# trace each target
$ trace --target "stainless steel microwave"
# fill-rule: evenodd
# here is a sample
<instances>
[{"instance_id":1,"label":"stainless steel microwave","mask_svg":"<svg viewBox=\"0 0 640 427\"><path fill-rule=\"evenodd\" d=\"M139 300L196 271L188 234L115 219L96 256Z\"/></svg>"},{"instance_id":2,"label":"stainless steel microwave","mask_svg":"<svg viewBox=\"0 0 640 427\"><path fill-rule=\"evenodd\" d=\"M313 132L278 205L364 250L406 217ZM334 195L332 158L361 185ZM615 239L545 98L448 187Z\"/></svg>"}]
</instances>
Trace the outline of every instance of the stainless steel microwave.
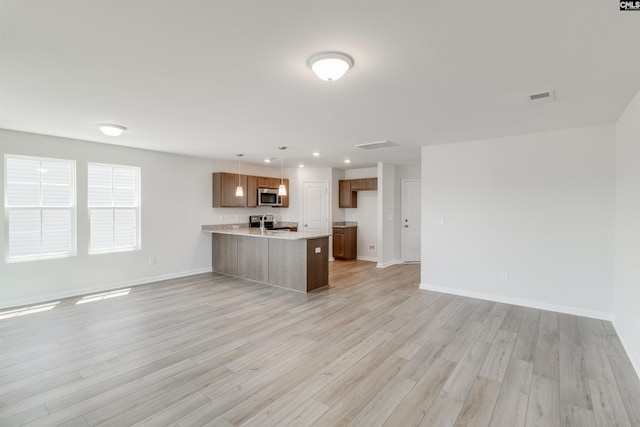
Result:
<instances>
[{"instance_id":1,"label":"stainless steel microwave","mask_svg":"<svg viewBox=\"0 0 640 427\"><path fill-rule=\"evenodd\" d=\"M259 188L257 191L258 192L257 197L257 201L259 206L282 206L282 197L278 195L278 190L276 189Z\"/></svg>"}]
</instances>

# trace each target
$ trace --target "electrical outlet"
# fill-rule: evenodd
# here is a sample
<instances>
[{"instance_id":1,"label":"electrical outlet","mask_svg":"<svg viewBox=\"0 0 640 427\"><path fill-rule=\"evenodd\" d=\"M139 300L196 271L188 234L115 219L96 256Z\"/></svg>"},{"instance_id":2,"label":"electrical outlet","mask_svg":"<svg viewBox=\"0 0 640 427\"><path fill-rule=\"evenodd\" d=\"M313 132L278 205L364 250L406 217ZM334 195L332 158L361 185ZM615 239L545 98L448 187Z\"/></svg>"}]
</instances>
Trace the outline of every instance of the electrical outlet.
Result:
<instances>
[{"instance_id":1,"label":"electrical outlet","mask_svg":"<svg viewBox=\"0 0 640 427\"><path fill-rule=\"evenodd\" d=\"M154 257L150 257L148 261L149 265L156 265L156 258Z\"/></svg>"},{"instance_id":2,"label":"electrical outlet","mask_svg":"<svg viewBox=\"0 0 640 427\"><path fill-rule=\"evenodd\" d=\"M316 255L317 253L321 253L321 247L316 247L315 250Z\"/></svg>"},{"instance_id":3,"label":"electrical outlet","mask_svg":"<svg viewBox=\"0 0 640 427\"><path fill-rule=\"evenodd\" d=\"M371 251L375 251L375 246L374 244L370 244L369 246L368 244L368 250Z\"/></svg>"},{"instance_id":4,"label":"electrical outlet","mask_svg":"<svg viewBox=\"0 0 640 427\"><path fill-rule=\"evenodd\" d=\"M509 282L509 273L507 272L501 272L500 275L500 279L501 281L506 283Z\"/></svg>"},{"instance_id":5,"label":"electrical outlet","mask_svg":"<svg viewBox=\"0 0 640 427\"><path fill-rule=\"evenodd\" d=\"M438 227L444 226L444 218L432 218L432 226L440 226Z\"/></svg>"}]
</instances>

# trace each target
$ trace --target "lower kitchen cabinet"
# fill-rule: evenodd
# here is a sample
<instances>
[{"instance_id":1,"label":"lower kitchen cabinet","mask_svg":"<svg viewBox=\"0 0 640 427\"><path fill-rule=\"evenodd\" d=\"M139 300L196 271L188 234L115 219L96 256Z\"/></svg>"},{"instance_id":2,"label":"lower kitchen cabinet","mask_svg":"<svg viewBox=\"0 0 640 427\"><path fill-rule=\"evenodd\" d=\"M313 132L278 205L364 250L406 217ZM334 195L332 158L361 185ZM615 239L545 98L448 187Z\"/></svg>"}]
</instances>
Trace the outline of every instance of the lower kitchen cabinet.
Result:
<instances>
[{"instance_id":1,"label":"lower kitchen cabinet","mask_svg":"<svg viewBox=\"0 0 640 427\"><path fill-rule=\"evenodd\" d=\"M269 264L269 252L268 239L261 239L245 236L238 236L237 251L238 261L237 276L261 282L267 283L269 280L268 268Z\"/></svg>"},{"instance_id":2,"label":"lower kitchen cabinet","mask_svg":"<svg viewBox=\"0 0 640 427\"><path fill-rule=\"evenodd\" d=\"M237 276L238 274L238 239L236 235L217 234L212 237L212 270L226 274Z\"/></svg>"},{"instance_id":3,"label":"lower kitchen cabinet","mask_svg":"<svg viewBox=\"0 0 640 427\"><path fill-rule=\"evenodd\" d=\"M356 259L357 255L357 227L353 226L347 227L333 227L333 256L337 259L349 260Z\"/></svg>"},{"instance_id":4,"label":"lower kitchen cabinet","mask_svg":"<svg viewBox=\"0 0 640 427\"><path fill-rule=\"evenodd\" d=\"M277 238L271 238L259 236L212 233L212 267L213 271L303 292L308 292L328 285L328 236L306 237L297 239Z\"/></svg>"}]
</instances>

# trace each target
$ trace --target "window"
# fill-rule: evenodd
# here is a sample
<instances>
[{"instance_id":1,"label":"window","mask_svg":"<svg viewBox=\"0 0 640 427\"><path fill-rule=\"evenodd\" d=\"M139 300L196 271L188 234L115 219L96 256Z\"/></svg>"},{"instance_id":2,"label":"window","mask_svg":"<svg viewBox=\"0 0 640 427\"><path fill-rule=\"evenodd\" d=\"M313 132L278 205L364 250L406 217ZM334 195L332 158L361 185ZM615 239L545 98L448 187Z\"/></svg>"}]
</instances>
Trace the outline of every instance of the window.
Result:
<instances>
[{"instance_id":1,"label":"window","mask_svg":"<svg viewBox=\"0 0 640 427\"><path fill-rule=\"evenodd\" d=\"M21 156L5 155L5 260L10 262L74 256L76 251L75 236L75 162L70 160L50 159Z\"/></svg>"},{"instance_id":2,"label":"window","mask_svg":"<svg viewBox=\"0 0 640 427\"><path fill-rule=\"evenodd\" d=\"M89 253L100 253L140 249L140 168L136 167L88 163L88 202L90 226L90 232Z\"/></svg>"}]
</instances>

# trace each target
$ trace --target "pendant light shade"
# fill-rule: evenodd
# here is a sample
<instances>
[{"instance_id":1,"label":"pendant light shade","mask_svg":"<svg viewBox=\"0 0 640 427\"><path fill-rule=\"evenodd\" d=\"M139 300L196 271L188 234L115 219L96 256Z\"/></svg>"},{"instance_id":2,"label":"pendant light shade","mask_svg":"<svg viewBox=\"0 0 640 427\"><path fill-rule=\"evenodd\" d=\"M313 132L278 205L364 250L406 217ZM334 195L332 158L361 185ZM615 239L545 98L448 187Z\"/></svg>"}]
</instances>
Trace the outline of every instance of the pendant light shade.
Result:
<instances>
[{"instance_id":1,"label":"pendant light shade","mask_svg":"<svg viewBox=\"0 0 640 427\"><path fill-rule=\"evenodd\" d=\"M243 188L241 184L240 169L240 158L244 155L242 154L235 154L238 158L238 185L236 189L236 194L235 192L236 197L243 197L244 193Z\"/></svg>"},{"instance_id":2,"label":"pendant light shade","mask_svg":"<svg viewBox=\"0 0 640 427\"><path fill-rule=\"evenodd\" d=\"M284 185L283 176L283 155L281 155L281 183L279 186L278 191L278 195L281 196L287 196L286 186ZM285 147L281 146L280 148L279 146L279 150L284 151L288 147Z\"/></svg>"},{"instance_id":3,"label":"pendant light shade","mask_svg":"<svg viewBox=\"0 0 640 427\"><path fill-rule=\"evenodd\" d=\"M331 82L340 79L354 64L353 58L343 53L337 52L321 52L310 57L307 63L308 65L320 79Z\"/></svg>"}]
</instances>

